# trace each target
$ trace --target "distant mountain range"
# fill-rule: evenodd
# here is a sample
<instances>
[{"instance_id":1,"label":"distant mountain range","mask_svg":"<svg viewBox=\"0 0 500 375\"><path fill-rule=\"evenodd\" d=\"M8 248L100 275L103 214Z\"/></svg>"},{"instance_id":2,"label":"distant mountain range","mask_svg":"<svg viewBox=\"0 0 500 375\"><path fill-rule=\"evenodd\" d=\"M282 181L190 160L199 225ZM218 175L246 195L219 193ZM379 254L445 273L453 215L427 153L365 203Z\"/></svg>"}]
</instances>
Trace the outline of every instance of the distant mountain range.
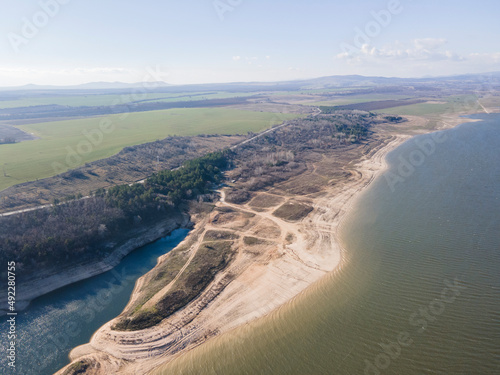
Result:
<instances>
[{"instance_id":1,"label":"distant mountain range","mask_svg":"<svg viewBox=\"0 0 500 375\"><path fill-rule=\"evenodd\" d=\"M126 89L145 87L167 87L172 85L162 81L156 81L154 82L138 82L134 83L114 82L93 82L77 85L66 86L44 85L29 84L27 85L11 87L0 87L0 90L5 91L16 91L39 90L95 90Z\"/></svg>"},{"instance_id":2,"label":"distant mountain range","mask_svg":"<svg viewBox=\"0 0 500 375\"><path fill-rule=\"evenodd\" d=\"M457 83L476 85L500 85L500 72L490 72L492 73L467 74L437 77L411 78L384 77L353 75L339 75L299 80L276 82L248 82L172 85L162 81L129 83L117 82L95 82L78 85L64 86L36 85L32 84L14 87L2 87L0 91L35 91L58 90L62 91L69 90L83 91L92 90L129 90L135 88L147 87L149 91L164 92L191 92L207 90L234 91L261 91L321 89L365 86L420 85L432 84L443 85Z\"/></svg>"},{"instance_id":3,"label":"distant mountain range","mask_svg":"<svg viewBox=\"0 0 500 375\"><path fill-rule=\"evenodd\" d=\"M414 78L385 77L371 76L352 75L323 77L300 81L302 84L315 86L316 84L319 88L332 87L343 87L366 86L379 85L424 84L450 82L472 83L489 82L500 83L500 72L489 72L491 73L472 74L468 74L449 76Z\"/></svg>"}]
</instances>

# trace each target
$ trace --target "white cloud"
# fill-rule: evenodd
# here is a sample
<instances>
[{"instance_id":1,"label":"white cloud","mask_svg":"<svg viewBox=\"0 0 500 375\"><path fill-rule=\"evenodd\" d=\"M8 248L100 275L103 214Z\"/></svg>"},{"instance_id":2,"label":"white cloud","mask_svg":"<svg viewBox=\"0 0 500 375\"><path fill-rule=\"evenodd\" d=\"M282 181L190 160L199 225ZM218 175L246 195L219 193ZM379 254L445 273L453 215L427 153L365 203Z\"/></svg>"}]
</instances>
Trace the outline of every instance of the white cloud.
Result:
<instances>
[{"instance_id":1,"label":"white cloud","mask_svg":"<svg viewBox=\"0 0 500 375\"><path fill-rule=\"evenodd\" d=\"M419 49L436 49L441 47L447 44L448 42L446 39L442 38L423 38L421 39L416 39L413 41L415 46Z\"/></svg>"},{"instance_id":2,"label":"white cloud","mask_svg":"<svg viewBox=\"0 0 500 375\"><path fill-rule=\"evenodd\" d=\"M477 73L497 71L500 63L500 52L482 53L457 53L451 49L446 39L438 38L422 38L404 42L397 41L381 47L366 44L358 48L345 48L343 53L338 54L334 59L335 69L342 74L351 74L354 70L357 74L366 75L377 75L411 77L434 75L448 75L470 73Z\"/></svg>"},{"instance_id":3,"label":"white cloud","mask_svg":"<svg viewBox=\"0 0 500 375\"><path fill-rule=\"evenodd\" d=\"M449 50L443 48L447 43L446 39L434 38L426 38L424 39L415 39L409 43L403 43L397 42L393 44L378 48L366 44L356 51L352 50L348 52L344 52L337 55L337 59L346 59L354 63L372 62L388 60L402 60L425 61L434 61L447 60L460 61L465 60L465 57L459 55Z\"/></svg>"},{"instance_id":4,"label":"white cloud","mask_svg":"<svg viewBox=\"0 0 500 375\"><path fill-rule=\"evenodd\" d=\"M234 56L232 57L233 61L237 61L241 60L241 56Z\"/></svg>"},{"instance_id":5,"label":"white cloud","mask_svg":"<svg viewBox=\"0 0 500 375\"><path fill-rule=\"evenodd\" d=\"M468 60L475 61L485 63L500 64L500 52L495 52L497 53L473 53L468 56Z\"/></svg>"}]
</instances>

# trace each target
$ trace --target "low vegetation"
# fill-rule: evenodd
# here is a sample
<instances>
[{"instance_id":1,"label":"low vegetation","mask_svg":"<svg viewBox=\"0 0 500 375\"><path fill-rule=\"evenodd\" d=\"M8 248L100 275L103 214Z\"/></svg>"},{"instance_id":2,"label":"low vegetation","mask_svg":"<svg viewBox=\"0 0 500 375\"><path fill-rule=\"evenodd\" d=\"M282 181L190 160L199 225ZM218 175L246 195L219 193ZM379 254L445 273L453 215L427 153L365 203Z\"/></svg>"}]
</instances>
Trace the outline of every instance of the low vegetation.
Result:
<instances>
[{"instance_id":1,"label":"low vegetation","mask_svg":"<svg viewBox=\"0 0 500 375\"><path fill-rule=\"evenodd\" d=\"M331 107L324 106L320 107L323 113L332 113L339 110L352 110L371 111L380 110L384 109L411 105L425 102L425 100L419 99L409 99L405 100L383 100L351 104L335 106Z\"/></svg>"},{"instance_id":2,"label":"low vegetation","mask_svg":"<svg viewBox=\"0 0 500 375\"><path fill-rule=\"evenodd\" d=\"M274 216L290 221L297 221L302 219L308 215L313 209L312 207L308 205L303 203L287 202L281 206L275 211L273 213Z\"/></svg>"},{"instance_id":3,"label":"low vegetation","mask_svg":"<svg viewBox=\"0 0 500 375\"><path fill-rule=\"evenodd\" d=\"M239 236L234 233L229 231L213 230L208 230L205 234L204 239L202 239L206 242L207 241L230 240L234 240L238 238L238 237Z\"/></svg>"},{"instance_id":4,"label":"low vegetation","mask_svg":"<svg viewBox=\"0 0 500 375\"><path fill-rule=\"evenodd\" d=\"M319 157L326 150L347 148L360 142L368 136L370 127L386 120L372 113L359 111L336 111L331 114L323 114L289 121L289 125L276 130L238 148L233 158L237 168L229 173L231 179L237 182L233 189L227 194L227 200L232 203L245 203L251 199L250 192L264 189L276 183L286 180L303 172L307 169L307 161L316 153Z\"/></svg>"},{"instance_id":5,"label":"low vegetation","mask_svg":"<svg viewBox=\"0 0 500 375\"><path fill-rule=\"evenodd\" d=\"M245 189L241 188L235 188L226 194L226 201L230 203L237 204L243 204L247 202L251 199L251 196L250 192Z\"/></svg>"},{"instance_id":6,"label":"low vegetation","mask_svg":"<svg viewBox=\"0 0 500 375\"><path fill-rule=\"evenodd\" d=\"M255 237L249 236L245 236L243 239L244 244L248 246L253 246L265 244L267 243L266 241Z\"/></svg>"},{"instance_id":7,"label":"low vegetation","mask_svg":"<svg viewBox=\"0 0 500 375\"><path fill-rule=\"evenodd\" d=\"M232 248L233 241L219 241L202 244L186 270L179 278L174 285L161 299L153 308L147 309L141 309L123 318L112 328L116 330L129 330L131 331L145 329L154 326L177 311L185 306L199 295L213 280L216 274L227 266L231 259L233 253Z\"/></svg>"},{"instance_id":8,"label":"low vegetation","mask_svg":"<svg viewBox=\"0 0 500 375\"><path fill-rule=\"evenodd\" d=\"M77 375L86 373L86 372L91 366L90 362L84 361L79 361L74 363L70 366L66 370L63 375Z\"/></svg>"},{"instance_id":9,"label":"low vegetation","mask_svg":"<svg viewBox=\"0 0 500 375\"><path fill-rule=\"evenodd\" d=\"M258 194L250 203L250 205L255 208L267 208L276 206L281 203L283 202L283 198L279 196L266 194Z\"/></svg>"},{"instance_id":10,"label":"low vegetation","mask_svg":"<svg viewBox=\"0 0 500 375\"><path fill-rule=\"evenodd\" d=\"M185 264L189 257L188 248L176 248L169 253L161 264L157 265L151 273L147 277L140 292L140 299L133 304L132 311L139 311L145 303L164 287L174 280L174 279Z\"/></svg>"}]
</instances>

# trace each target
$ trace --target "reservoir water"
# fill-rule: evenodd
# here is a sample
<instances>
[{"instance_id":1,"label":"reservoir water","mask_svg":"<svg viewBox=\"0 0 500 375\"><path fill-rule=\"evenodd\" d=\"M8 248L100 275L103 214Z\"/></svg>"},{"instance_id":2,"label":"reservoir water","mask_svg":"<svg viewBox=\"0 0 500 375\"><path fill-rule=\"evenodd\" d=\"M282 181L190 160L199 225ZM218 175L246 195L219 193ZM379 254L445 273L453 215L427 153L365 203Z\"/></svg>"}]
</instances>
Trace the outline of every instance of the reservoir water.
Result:
<instances>
[{"instance_id":1,"label":"reservoir water","mask_svg":"<svg viewBox=\"0 0 500 375\"><path fill-rule=\"evenodd\" d=\"M17 352L16 371L11 371L7 365L6 346L8 326L6 322L6 317L2 317L0 326L1 338L0 374L36 375L50 375L69 363L68 354L74 347L87 343L98 328L121 313L129 299L137 279L155 266L158 257L168 252L184 239L188 231L183 228L175 231L169 236L136 250L125 257L119 265L112 270L103 274L65 287L34 300L28 308L17 316Z\"/></svg>"},{"instance_id":2,"label":"reservoir water","mask_svg":"<svg viewBox=\"0 0 500 375\"><path fill-rule=\"evenodd\" d=\"M447 131L419 136L408 141L388 155L389 170L374 181L359 198L341 225L340 237L348 257L342 270L328 275L296 298L269 315L214 339L182 356L158 370L157 374L297 375L338 374L402 374L406 375L441 374L500 374L500 114L474 116L483 121L464 124Z\"/></svg>"}]
</instances>

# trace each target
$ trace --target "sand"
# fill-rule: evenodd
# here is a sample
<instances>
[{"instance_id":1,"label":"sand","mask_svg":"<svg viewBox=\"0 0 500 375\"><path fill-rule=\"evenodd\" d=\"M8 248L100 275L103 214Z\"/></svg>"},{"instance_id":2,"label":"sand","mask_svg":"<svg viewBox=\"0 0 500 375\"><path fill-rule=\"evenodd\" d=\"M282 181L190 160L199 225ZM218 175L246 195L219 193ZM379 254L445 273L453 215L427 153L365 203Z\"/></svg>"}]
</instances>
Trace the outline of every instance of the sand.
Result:
<instances>
[{"instance_id":1,"label":"sand","mask_svg":"<svg viewBox=\"0 0 500 375\"><path fill-rule=\"evenodd\" d=\"M360 191L364 190L386 168L385 155L413 135L386 133L386 140L380 147L349 167L352 177L328 187L320 194L307 198L307 202L315 209L301 221L291 222L277 218L272 214L273 208L265 210L248 205L234 205L225 201L225 193L223 189L217 207L230 207L239 215L228 221L220 220L216 212L196 224L193 235L201 237L209 229L229 229L237 231L242 238L246 235L259 238L259 234L267 230L268 235L260 236L268 242L252 253L240 243L237 247L237 258L215 279L199 297L184 308L152 328L134 332L120 332L110 329L116 320L108 322L95 333L89 343L73 349L70 356L72 360L85 360L96 365L88 374L144 374L210 339L267 314L299 294L326 274L342 268L347 262L346 253L338 241L337 232L339 225ZM401 126L403 130L417 127L421 129L427 120L413 116L409 122ZM452 127L467 120L451 116L442 122L444 128ZM168 285L152 299L156 302L172 285ZM142 277L137 283L132 299L134 299L143 281ZM286 201L301 201L297 197L287 196ZM192 248L191 259L199 244L199 240ZM62 375L66 369L62 369L56 375ZM419 131L412 134L427 132Z\"/></svg>"}]
</instances>

